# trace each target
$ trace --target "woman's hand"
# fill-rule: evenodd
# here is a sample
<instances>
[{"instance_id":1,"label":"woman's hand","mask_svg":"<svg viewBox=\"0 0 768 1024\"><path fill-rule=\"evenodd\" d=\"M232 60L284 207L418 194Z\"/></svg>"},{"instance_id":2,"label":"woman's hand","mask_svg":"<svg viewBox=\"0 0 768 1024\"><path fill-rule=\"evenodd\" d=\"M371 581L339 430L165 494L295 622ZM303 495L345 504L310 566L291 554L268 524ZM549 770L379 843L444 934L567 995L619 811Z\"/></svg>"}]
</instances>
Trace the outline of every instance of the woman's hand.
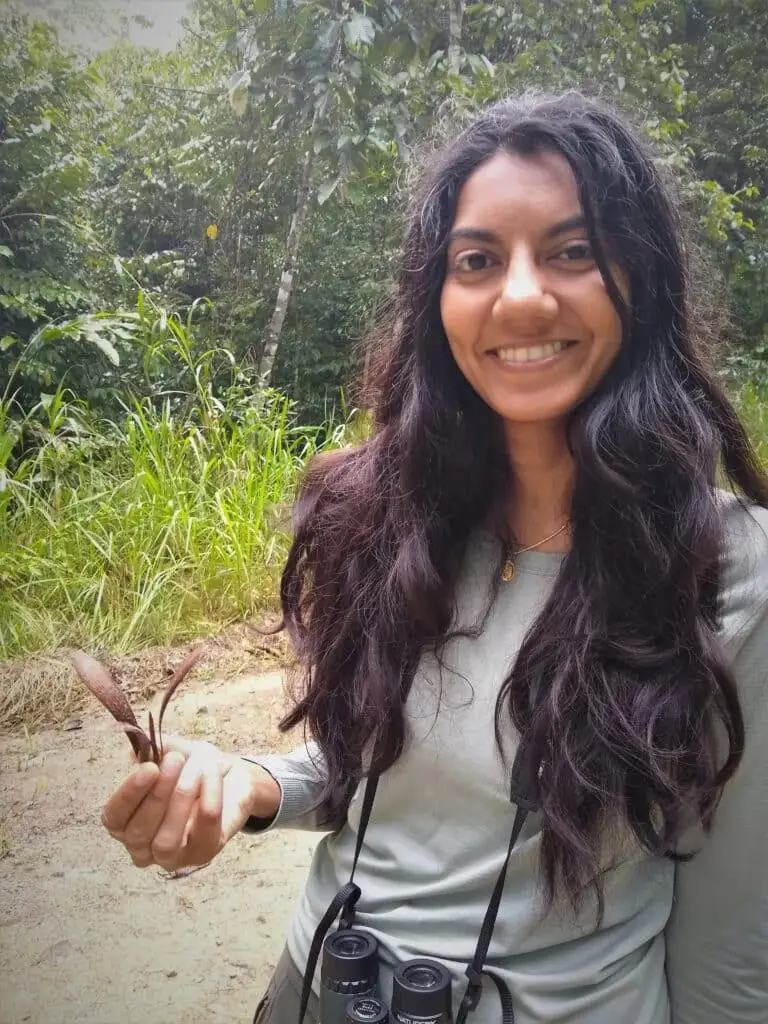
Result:
<instances>
[{"instance_id":1,"label":"woman's hand","mask_svg":"<svg viewBox=\"0 0 768 1024\"><path fill-rule=\"evenodd\" d=\"M280 801L280 787L259 768L206 742L172 739L164 742L165 754L161 766L150 763L139 764L108 800L102 812L102 823L109 833L126 847L135 865L139 867L158 865L169 870L206 865L241 828L251 814L268 819L277 812Z\"/></svg>"}]
</instances>

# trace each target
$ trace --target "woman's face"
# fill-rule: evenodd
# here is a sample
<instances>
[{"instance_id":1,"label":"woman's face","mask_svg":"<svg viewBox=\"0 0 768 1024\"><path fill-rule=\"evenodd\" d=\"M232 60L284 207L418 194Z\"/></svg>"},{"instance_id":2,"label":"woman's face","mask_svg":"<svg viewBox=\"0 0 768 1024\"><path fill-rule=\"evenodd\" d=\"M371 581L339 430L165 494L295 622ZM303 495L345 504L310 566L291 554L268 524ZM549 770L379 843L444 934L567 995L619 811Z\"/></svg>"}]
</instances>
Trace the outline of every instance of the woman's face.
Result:
<instances>
[{"instance_id":1,"label":"woman's face","mask_svg":"<svg viewBox=\"0 0 768 1024\"><path fill-rule=\"evenodd\" d=\"M565 159L551 152L528 157L499 152L470 176L460 193L447 253L446 273L441 296L441 318L455 363L480 397L506 421L520 423L562 420L597 386L619 351L622 328L589 245L575 179ZM616 282L627 298L622 272L612 267Z\"/></svg>"}]
</instances>

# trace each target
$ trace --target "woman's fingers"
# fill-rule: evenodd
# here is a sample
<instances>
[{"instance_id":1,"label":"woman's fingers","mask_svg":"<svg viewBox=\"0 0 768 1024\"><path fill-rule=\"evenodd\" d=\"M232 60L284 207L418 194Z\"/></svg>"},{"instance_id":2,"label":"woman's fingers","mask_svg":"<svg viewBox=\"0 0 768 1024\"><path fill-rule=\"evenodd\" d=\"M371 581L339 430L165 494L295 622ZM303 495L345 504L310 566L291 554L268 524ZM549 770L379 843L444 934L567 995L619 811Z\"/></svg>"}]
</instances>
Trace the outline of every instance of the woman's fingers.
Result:
<instances>
[{"instance_id":1,"label":"woman's fingers","mask_svg":"<svg viewBox=\"0 0 768 1024\"><path fill-rule=\"evenodd\" d=\"M124 844L137 866L144 867L153 864L152 843L165 818L181 772L185 763L183 755L176 753L171 753L163 760L153 788L149 791L124 828L121 834L117 836Z\"/></svg>"},{"instance_id":2,"label":"woman's fingers","mask_svg":"<svg viewBox=\"0 0 768 1024\"><path fill-rule=\"evenodd\" d=\"M156 862L169 869L206 863L219 851L221 834L222 773L219 763L209 757L192 755L184 766L164 818L152 843L152 853Z\"/></svg>"},{"instance_id":3,"label":"woman's fingers","mask_svg":"<svg viewBox=\"0 0 768 1024\"><path fill-rule=\"evenodd\" d=\"M155 864L168 869L204 864L213 858L221 848L222 826L223 780L228 765L216 747L196 741L178 741L171 744L159 767L150 763L138 765L108 801L102 811L102 823L112 836L125 846L136 866L145 867Z\"/></svg>"},{"instance_id":4,"label":"woman's fingers","mask_svg":"<svg viewBox=\"0 0 768 1024\"><path fill-rule=\"evenodd\" d=\"M202 740L191 740L178 736L163 737L163 745L164 755L174 752L181 753L186 759L193 756L219 760L224 757L221 751L212 743Z\"/></svg>"},{"instance_id":5,"label":"woman's fingers","mask_svg":"<svg viewBox=\"0 0 768 1024\"><path fill-rule=\"evenodd\" d=\"M201 769L199 760L191 756L186 762L178 778L170 801L167 806L164 817L155 834L151 844L151 850L156 863L163 867L170 869L180 866L182 861L181 853L184 843L187 824L195 808L201 784Z\"/></svg>"},{"instance_id":6,"label":"woman's fingers","mask_svg":"<svg viewBox=\"0 0 768 1024\"><path fill-rule=\"evenodd\" d=\"M183 866L198 866L211 860L221 849L222 830L223 774L218 764L203 761L201 767L199 795L192 819L187 829L183 854Z\"/></svg>"},{"instance_id":7,"label":"woman's fingers","mask_svg":"<svg viewBox=\"0 0 768 1024\"><path fill-rule=\"evenodd\" d=\"M103 826L115 837L120 837L133 816L158 779L159 773L158 767L151 763L144 763L136 767L105 804L101 817Z\"/></svg>"},{"instance_id":8,"label":"woman's fingers","mask_svg":"<svg viewBox=\"0 0 768 1024\"><path fill-rule=\"evenodd\" d=\"M200 796L200 805L198 814L201 827L204 831L213 832L216 828L220 830L223 800L223 773L220 765L213 763L208 763L203 766L202 781Z\"/></svg>"}]
</instances>

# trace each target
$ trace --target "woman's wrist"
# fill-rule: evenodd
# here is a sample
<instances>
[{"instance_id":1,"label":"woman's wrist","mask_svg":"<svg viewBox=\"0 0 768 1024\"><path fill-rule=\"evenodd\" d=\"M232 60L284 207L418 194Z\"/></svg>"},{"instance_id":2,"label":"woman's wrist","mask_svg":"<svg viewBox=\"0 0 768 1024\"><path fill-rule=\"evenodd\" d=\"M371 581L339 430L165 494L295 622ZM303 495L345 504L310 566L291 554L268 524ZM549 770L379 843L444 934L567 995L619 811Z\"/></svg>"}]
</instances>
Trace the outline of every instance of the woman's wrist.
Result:
<instances>
[{"instance_id":1,"label":"woman's wrist","mask_svg":"<svg viewBox=\"0 0 768 1024\"><path fill-rule=\"evenodd\" d=\"M249 813L251 818L266 821L272 821L277 814L282 800L282 791L278 782L262 767L253 763L249 762L254 778L251 794Z\"/></svg>"}]
</instances>

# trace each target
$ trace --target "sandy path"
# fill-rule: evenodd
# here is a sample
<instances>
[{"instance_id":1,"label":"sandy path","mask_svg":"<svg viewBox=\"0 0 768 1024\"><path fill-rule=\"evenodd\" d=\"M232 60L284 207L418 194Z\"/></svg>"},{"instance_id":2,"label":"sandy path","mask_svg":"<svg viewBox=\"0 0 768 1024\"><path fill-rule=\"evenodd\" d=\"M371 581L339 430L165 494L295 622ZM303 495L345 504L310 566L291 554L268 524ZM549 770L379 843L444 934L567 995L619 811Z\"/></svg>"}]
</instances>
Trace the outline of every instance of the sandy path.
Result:
<instances>
[{"instance_id":1,"label":"sandy path","mask_svg":"<svg viewBox=\"0 0 768 1024\"><path fill-rule=\"evenodd\" d=\"M128 769L126 738L114 732L100 709L86 715L81 731L45 731L29 737L5 735L0 740L0 1024L206 1024L248 1022L281 948L292 907L306 872L316 837L306 833L277 833L262 838L238 836L209 868L182 879L169 880L156 869L135 869L120 846L108 837L98 822L102 803ZM167 717L167 730L210 739L231 750L288 748L291 744L274 729L282 706L281 676L274 673L227 682L193 683L175 698Z\"/></svg>"}]
</instances>

